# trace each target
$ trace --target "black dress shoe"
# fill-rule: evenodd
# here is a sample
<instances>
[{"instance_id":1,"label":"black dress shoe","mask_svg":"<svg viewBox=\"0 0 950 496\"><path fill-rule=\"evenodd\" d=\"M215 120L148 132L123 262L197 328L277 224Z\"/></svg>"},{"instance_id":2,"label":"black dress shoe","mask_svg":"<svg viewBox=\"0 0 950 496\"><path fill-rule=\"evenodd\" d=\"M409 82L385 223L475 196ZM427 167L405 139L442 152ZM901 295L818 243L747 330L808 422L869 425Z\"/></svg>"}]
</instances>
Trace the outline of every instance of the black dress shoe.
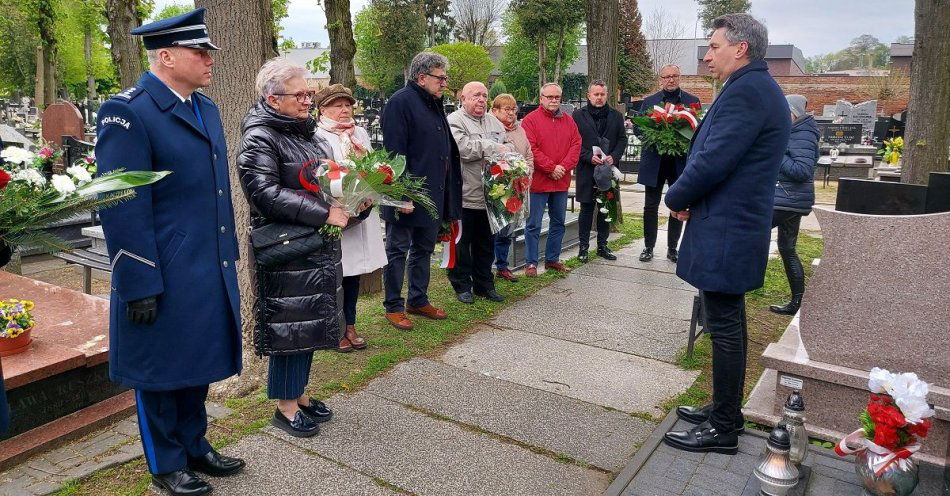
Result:
<instances>
[{"instance_id":1,"label":"black dress shoe","mask_svg":"<svg viewBox=\"0 0 950 496\"><path fill-rule=\"evenodd\" d=\"M457 299L461 302L467 304L473 304L475 300L474 299L474 294L470 291L464 291L466 292L457 293Z\"/></svg>"},{"instance_id":2,"label":"black dress shoe","mask_svg":"<svg viewBox=\"0 0 950 496\"><path fill-rule=\"evenodd\" d=\"M606 260L613 261L617 260L617 258L607 246L600 246L597 250L598 256Z\"/></svg>"},{"instance_id":3,"label":"black dress shoe","mask_svg":"<svg viewBox=\"0 0 950 496\"><path fill-rule=\"evenodd\" d=\"M188 468L215 477L226 477L240 472L245 466L244 460L237 458L221 455L213 449L202 457L198 458L188 458Z\"/></svg>"},{"instance_id":4,"label":"black dress shoe","mask_svg":"<svg viewBox=\"0 0 950 496\"><path fill-rule=\"evenodd\" d=\"M327 422L332 418L333 412L321 401L310 398L309 405L300 405L298 402L298 406L303 413L307 416L319 423Z\"/></svg>"},{"instance_id":5,"label":"black dress shoe","mask_svg":"<svg viewBox=\"0 0 950 496\"><path fill-rule=\"evenodd\" d=\"M208 494L212 492L212 488L208 483L197 476L189 470L181 470L164 474L152 475L152 482L161 489L174 496L196 496Z\"/></svg>"},{"instance_id":6,"label":"black dress shoe","mask_svg":"<svg viewBox=\"0 0 950 496\"><path fill-rule=\"evenodd\" d=\"M651 247L645 247L641 253L638 259L642 262L646 262L652 260L653 256L653 248Z\"/></svg>"},{"instance_id":7,"label":"black dress shoe","mask_svg":"<svg viewBox=\"0 0 950 496\"><path fill-rule=\"evenodd\" d=\"M694 424L699 424L708 421L712 408L712 404L710 404L700 408L689 406L679 406L676 410L677 416L684 421ZM741 414L736 418L735 425L736 432L740 435L744 433L744 418Z\"/></svg>"},{"instance_id":8,"label":"black dress shoe","mask_svg":"<svg viewBox=\"0 0 950 496\"><path fill-rule=\"evenodd\" d=\"M669 431L664 436L664 442L669 446L686 451L697 452L713 452L732 455L738 453L738 433L734 430L727 432L720 432L706 421L686 431Z\"/></svg>"},{"instance_id":9,"label":"black dress shoe","mask_svg":"<svg viewBox=\"0 0 950 496\"><path fill-rule=\"evenodd\" d=\"M482 297L495 302L502 302L506 299L495 290L490 290L484 293L477 293L477 296Z\"/></svg>"},{"instance_id":10,"label":"black dress shoe","mask_svg":"<svg viewBox=\"0 0 950 496\"><path fill-rule=\"evenodd\" d=\"M678 259L678 250L674 248L669 248L668 251L667 256L668 260L672 261L672 262L676 263Z\"/></svg>"},{"instance_id":11,"label":"black dress shoe","mask_svg":"<svg viewBox=\"0 0 950 496\"><path fill-rule=\"evenodd\" d=\"M278 408L272 419L272 425L286 432L291 436L304 438L313 436L319 434L319 425L316 421L300 411L296 413L293 420L289 420Z\"/></svg>"},{"instance_id":12,"label":"black dress shoe","mask_svg":"<svg viewBox=\"0 0 950 496\"><path fill-rule=\"evenodd\" d=\"M785 315L793 315L798 312L800 308L802 300L803 295L793 295L792 300L788 304L782 305L771 305L769 310L775 313Z\"/></svg>"},{"instance_id":13,"label":"black dress shoe","mask_svg":"<svg viewBox=\"0 0 950 496\"><path fill-rule=\"evenodd\" d=\"M580 248L578 254L578 260L583 263L585 263L589 261L589 256L588 249L586 248Z\"/></svg>"}]
</instances>

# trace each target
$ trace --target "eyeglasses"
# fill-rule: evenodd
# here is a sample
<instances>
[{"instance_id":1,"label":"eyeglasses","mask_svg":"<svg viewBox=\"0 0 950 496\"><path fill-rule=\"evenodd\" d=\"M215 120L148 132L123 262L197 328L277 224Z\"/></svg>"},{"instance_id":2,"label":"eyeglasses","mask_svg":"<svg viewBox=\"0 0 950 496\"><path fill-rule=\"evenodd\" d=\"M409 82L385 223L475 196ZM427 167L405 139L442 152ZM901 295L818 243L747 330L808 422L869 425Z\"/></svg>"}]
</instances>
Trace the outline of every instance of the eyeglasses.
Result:
<instances>
[{"instance_id":1,"label":"eyeglasses","mask_svg":"<svg viewBox=\"0 0 950 496\"><path fill-rule=\"evenodd\" d=\"M540 95L544 98L550 100L561 100L562 96L560 95Z\"/></svg>"},{"instance_id":2,"label":"eyeglasses","mask_svg":"<svg viewBox=\"0 0 950 496\"><path fill-rule=\"evenodd\" d=\"M506 107L499 107L499 110L507 112L515 112L517 111L516 107L504 106Z\"/></svg>"},{"instance_id":3,"label":"eyeglasses","mask_svg":"<svg viewBox=\"0 0 950 496\"><path fill-rule=\"evenodd\" d=\"M430 73L426 73L426 75L434 78L438 79L440 83L445 84L449 81L449 77L445 75L440 75L442 76L432 74Z\"/></svg>"},{"instance_id":4,"label":"eyeglasses","mask_svg":"<svg viewBox=\"0 0 950 496\"><path fill-rule=\"evenodd\" d=\"M680 78L680 75L670 75L668 76L661 76L660 79L668 80L672 80Z\"/></svg>"},{"instance_id":5,"label":"eyeglasses","mask_svg":"<svg viewBox=\"0 0 950 496\"><path fill-rule=\"evenodd\" d=\"M299 104L306 103L309 99L309 101L313 101L316 93L315 91L308 91L304 92L302 91L295 93L275 93L274 96L294 96Z\"/></svg>"}]
</instances>

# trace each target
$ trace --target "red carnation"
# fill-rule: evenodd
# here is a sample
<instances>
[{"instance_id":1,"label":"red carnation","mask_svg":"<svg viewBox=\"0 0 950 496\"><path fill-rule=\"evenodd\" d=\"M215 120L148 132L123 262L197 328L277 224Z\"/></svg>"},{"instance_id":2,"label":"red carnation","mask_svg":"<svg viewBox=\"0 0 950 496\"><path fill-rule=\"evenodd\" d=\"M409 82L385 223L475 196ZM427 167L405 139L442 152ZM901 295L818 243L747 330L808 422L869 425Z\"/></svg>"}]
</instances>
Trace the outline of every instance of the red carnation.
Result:
<instances>
[{"instance_id":1,"label":"red carnation","mask_svg":"<svg viewBox=\"0 0 950 496\"><path fill-rule=\"evenodd\" d=\"M2 170L0 170L0 189L1 189L5 188L10 181L11 180L11 176L6 172Z\"/></svg>"},{"instance_id":2,"label":"red carnation","mask_svg":"<svg viewBox=\"0 0 950 496\"><path fill-rule=\"evenodd\" d=\"M697 111L701 110L702 107L700 103L696 102L694 102L689 104L689 107L694 110Z\"/></svg>"},{"instance_id":3,"label":"red carnation","mask_svg":"<svg viewBox=\"0 0 950 496\"><path fill-rule=\"evenodd\" d=\"M514 190L520 194L522 194L526 192L529 186L529 179L526 177L520 177L513 181L513 186Z\"/></svg>"},{"instance_id":4,"label":"red carnation","mask_svg":"<svg viewBox=\"0 0 950 496\"><path fill-rule=\"evenodd\" d=\"M668 123L673 123L675 119L676 118L672 115L668 115L667 114L666 119Z\"/></svg>"},{"instance_id":5,"label":"red carnation","mask_svg":"<svg viewBox=\"0 0 950 496\"><path fill-rule=\"evenodd\" d=\"M928 418L929 419L924 419L920 422L916 424L909 424L907 428L907 432L920 438L925 438L928 434L928 432L932 425L932 421Z\"/></svg>"},{"instance_id":6,"label":"red carnation","mask_svg":"<svg viewBox=\"0 0 950 496\"><path fill-rule=\"evenodd\" d=\"M513 195L506 201L505 206L508 211L513 214L519 211L522 205L522 201L518 197Z\"/></svg>"},{"instance_id":7,"label":"red carnation","mask_svg":"<svg viewBox=\"0 0 950 496\"><path fill-rule=\"evenodd\" d=\"M392 185L394 181L394 171L390 166L386 164L381 164L383 165L378 166L377 170L382 173L383 173L387 176L382 183L386 185Z\"/></svg>"},{"instance_id":8,"label":"red carnation","mask_svg":"<svg viewBox=\"0 0 950 496\"><path fill-rule=\"evenodd\" d=\"M897 445L899 441L897 430L887 426L877 425L875 428L874 443L893 451L897 449Z\"/></svg>"},{"instance_id":9,"label":"red carnation","mask_svg":"<svg viewBox=\"0 0 950 496\"><path fill-rule=\"evenodd\" d=\"M684 110L685 109L684 105L680 103L675 105L675 110L680 111Z\"/></svg>"},{"instance_id":10,"label":"red carnation","mask_svg":"<svg viewBox=\"0 0 950 496\"><path fill-rule=\"evenodd\" d=\"M615 195L610 191L609 190L606 194L607 199L611 200L614 199Z\"/></svg>"},{"instance_id":11,"label":"red carnation","mask_svg":"<svg viewBox=\"0 0 950 496\"><path fill-rule=\"evenodd\" d=\"M659 123L658 124L663 122L663 116L659 115L661 114L654 113L649 116L657 123Z\"/></svg>"},{"instance_id":12,"label":"red carnation","mask_svg":"<svg viewBox=\"0 0 950 496\"><path fill-rule=\"evenodd\" d=\"M503 174L503 170L502 169L499 165L496 164L492 166L491 167L489 171L491 175L495 176L499 176Z\"/></svg>"}]
</instances>

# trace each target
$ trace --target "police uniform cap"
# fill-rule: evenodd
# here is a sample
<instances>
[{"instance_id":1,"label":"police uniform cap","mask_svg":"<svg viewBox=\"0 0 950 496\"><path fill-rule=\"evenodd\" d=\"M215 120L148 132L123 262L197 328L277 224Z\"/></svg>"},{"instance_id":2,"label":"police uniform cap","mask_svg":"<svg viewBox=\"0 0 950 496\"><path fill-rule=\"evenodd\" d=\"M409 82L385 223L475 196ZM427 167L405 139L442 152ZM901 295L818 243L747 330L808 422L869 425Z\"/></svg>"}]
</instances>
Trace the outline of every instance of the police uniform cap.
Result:
<instances>
[{"instance_id":1,"label":"police uniform cap","mask_svg":"<svg viewBox=\"0 0 950 496\"><path fill-rule=\"evenodd\" d=\"M351 90L341 84L337 83L324 88L314 96L314 101L316 104L318 109L326 105L339 98L346 98L354 105L356 101Z\"/></svg>"},{"instance_id":2,"label":"police uniform cap","mask_svg":"<svg viewBox=\"0 0 950 496\"><path fill-rule=\"evenodd\" d=\"M218 50L219 48L211 42L207 28L204 21L205 8L199 8L187 13L150 23L136 28L131 31L131 35L139 35L143 37L143 43L146 50L151 50L179 46L199 49Z\"/></svg>"}]
</instances>

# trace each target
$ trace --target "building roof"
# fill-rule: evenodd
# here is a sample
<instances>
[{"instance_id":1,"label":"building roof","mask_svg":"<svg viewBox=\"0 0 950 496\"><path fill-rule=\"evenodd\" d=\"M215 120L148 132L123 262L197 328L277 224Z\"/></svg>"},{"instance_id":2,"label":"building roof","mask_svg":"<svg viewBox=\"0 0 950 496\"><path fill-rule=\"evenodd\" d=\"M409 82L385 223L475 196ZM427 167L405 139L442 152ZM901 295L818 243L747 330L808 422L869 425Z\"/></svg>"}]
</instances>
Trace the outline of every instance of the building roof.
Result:
<instances>
[{"instance_id":1,"label":"building roof","mask_svg":"<svg viewBox=\"0 0 950 496\"><path fill-rule=\"evenodd\" d=\"M892 43L890 46L890 57L913 57L914 44L908 44Z\"/></svg>"}]
</instances>

